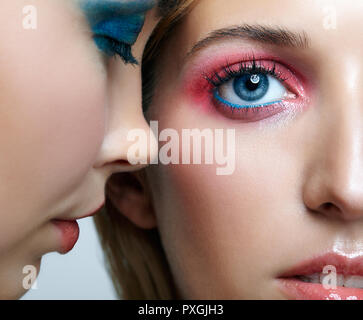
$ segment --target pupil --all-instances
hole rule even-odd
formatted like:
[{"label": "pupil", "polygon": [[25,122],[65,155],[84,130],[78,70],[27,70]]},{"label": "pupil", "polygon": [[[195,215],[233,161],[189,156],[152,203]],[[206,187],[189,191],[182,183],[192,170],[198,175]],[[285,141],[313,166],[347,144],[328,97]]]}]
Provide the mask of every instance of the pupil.
[{"label": "pupil", "polygon": [[[250,77],[251,78],[247,80],[245,84],[248,90],[252,91],[256,90],[259,86],[260,84],[259,77],[255,75],[254,75]],[[252,77],[257,77],[257,79],[255,78]]]}]

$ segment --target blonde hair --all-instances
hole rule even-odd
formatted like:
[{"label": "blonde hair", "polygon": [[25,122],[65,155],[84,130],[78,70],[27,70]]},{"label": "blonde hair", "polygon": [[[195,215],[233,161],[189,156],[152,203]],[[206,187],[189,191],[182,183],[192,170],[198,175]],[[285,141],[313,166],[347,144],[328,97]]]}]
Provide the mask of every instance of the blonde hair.
[{"label": "blonde hair", "polygon": [[[107,184],[106,185],[106,199],[105,206],[94,219],[106,260],[106,265],[118,295],[122,299],[174,299],[178,298],[171,273],[161,242],[159,234],[157,229],[145,230],[137,227],[126,218],[110,201]],[[145,83],[143,92],[144,100],[148,100],[146,96],[152,96],[152,90],[150,85],[152,81],[153,63],[157,57],[158,49],[170,34],[173,28],[188,11],[196,0],[178,0],[158,25],[146,46],[143,62],[143,75],[148,79]],[[140,178],[144,180],[144,171],[136,173]]]}]

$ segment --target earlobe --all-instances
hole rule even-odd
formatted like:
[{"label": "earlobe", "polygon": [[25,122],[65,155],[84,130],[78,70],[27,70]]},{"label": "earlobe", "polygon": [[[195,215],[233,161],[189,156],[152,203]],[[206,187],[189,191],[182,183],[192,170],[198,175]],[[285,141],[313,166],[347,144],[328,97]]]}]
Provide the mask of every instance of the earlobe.
[{"label": "earlobe", "polygon": [[111,203],[119,210],[120,214],[122,214],[138,227],[144,229],[151,229],[157,227],[156,218],[150,200],[151,198],[147,189],[145,188],[143,171],[139,171],[137,172],[132,172],[116,173],[111,176],[107,182],[106,187],[106,196]]}]

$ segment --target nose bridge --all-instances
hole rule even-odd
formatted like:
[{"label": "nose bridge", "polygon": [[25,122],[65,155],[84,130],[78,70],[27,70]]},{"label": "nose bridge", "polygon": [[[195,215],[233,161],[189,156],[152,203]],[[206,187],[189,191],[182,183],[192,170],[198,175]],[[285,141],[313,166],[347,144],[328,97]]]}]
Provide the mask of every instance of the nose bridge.
[{"label": "nose bridge", "polygon": [[[107,122],[104,139],[99,158],[95,167],[107,167],[111,173],[118,171],[130,171],[140,168],[146,164],[150,158],[154,156],[156,140],[150,131],[149,125],[143,116],[142,107],[141,73],[139,67],[129,66],[121,68],[114,65],[114,67],[109,73],[107,116]],[[129,151],[131,146],[136,144],[138,148],[137,159],[130,158]],[[114,163],[121,163],[125,164],[123,167],[115,166]],[[142,138],[137,140],[138,136]]]},{"label": "nose bridge", "polygon": [[363,112],[362,76],[362,63],[351,57],[336,63],[339,67],[334,78],[333,73],[330,78],[332,83],[332,93],[328,99],[327,109],[331,109],[331,117],[332,121],[330,126],[331,144],[332,148],[330,154],[327,154],[332,164],[332,176],[336,177],[337,185],[350,193],[360,193],[362,196],[363,188]]},{"label": "nose bridge", "polygon": [[363,214],[363,148],[361,119],[360,121],[351,115],[345,116],[337,117],[336,125],[332,125],[329,130],[329,146],[325,149],[326,153],[324,158],[325,168],[325,181],[328,197],[327,202],[333,204],[341,210],[341,214],[354,217]]},{"label": "nose bridge", "polygon": [[328,73],[323,75],[321,82],[323,92],[320,105],[316,105],[319,110],[320,126],[318,130],[321,136],[320,140],[317,144],[320,150],[316,151],[318,155],[315,160],[314,169],[309,183],[312,188],[308,193],[307,197],[309,206],[316,210],[329,216],[333,215],[348,220],[363,218],[363,96],[361,88],[363,88],[362,79],[362,63],[353,59],[342,61],[329,61],[329,65],[335,65],[334,69],[327,67]]}]

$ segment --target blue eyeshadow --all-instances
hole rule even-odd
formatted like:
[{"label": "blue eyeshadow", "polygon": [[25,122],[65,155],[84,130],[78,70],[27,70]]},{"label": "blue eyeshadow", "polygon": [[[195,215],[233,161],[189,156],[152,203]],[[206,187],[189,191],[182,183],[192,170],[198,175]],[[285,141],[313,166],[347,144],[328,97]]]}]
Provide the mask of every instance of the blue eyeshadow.
[{"label": "blue eyeshadow", "polygon": [[143,15],[133,15],[129,16],[121,17],[116,17],[101,21],[96,24],[92,26],[92,30],[96,36],[103,36],[107,37],[112,38],[120,42],[123,42],[132,45],[136,40],[143,27],[145,16]]},{"label": "blue eyeshadow", "polygon": [[120,47],[120,45],[133,45],[136,41],[138,36],[141,31],[144,24],[146,12],[155,6],[157,0],[80,0],[80,6],[84,13],[89,23],[95,39],[98,48],[107,53],[112,53],[116,47],[123,52],[130,52],[129,48]]},{"label": "blue eyeshadow", "polygon": [[125,16],[141,14],[145,14],[149,10],[155,6],[156,2],[155,0],[81,0],[81,8],[85,13],[88,19],[91,24],[97,24],[101,20],[108,17],[121,16]]}]

